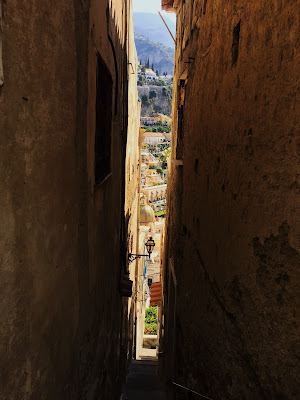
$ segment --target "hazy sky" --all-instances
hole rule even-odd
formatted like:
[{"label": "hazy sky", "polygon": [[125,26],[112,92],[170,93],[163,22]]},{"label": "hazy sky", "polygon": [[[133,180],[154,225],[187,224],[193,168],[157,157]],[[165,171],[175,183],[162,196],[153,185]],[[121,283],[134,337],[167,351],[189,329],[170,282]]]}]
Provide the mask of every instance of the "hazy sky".
[{"label": "hazy sky", "polygon": [[[133,0],[133,11],[136,12],[144,12],[153,13],[157,14],[158,11],[161,11],[161,0]],[[176,15],[172,13],[161,12],[163,16],[165,16],[170,19],[174,22],[176,22]]]}]

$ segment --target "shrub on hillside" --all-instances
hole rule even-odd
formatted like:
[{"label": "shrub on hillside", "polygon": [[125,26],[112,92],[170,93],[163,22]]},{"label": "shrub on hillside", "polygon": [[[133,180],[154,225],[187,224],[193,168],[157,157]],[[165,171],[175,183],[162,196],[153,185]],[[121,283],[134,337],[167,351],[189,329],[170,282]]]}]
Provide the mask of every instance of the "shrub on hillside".
[{"label": "shrub on hillside", "polygon": [[148,307],[150,308],[146,309],[145,316],[145,328],[144,333],[147,334],[157,334],[157,307]]}]

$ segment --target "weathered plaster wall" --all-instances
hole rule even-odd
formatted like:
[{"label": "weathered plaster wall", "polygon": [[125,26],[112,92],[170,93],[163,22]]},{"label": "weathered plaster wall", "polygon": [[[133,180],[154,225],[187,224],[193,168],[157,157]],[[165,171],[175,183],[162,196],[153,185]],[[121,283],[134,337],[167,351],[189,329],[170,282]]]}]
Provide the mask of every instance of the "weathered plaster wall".
[{"label": "weathered plaster wall", "polygon": [[[299,386],[299,331],[296,300],[299,295],[299,194],[299,57],[299,1],[284,2],[274,1],[271,8],[264,2],[188,1],[177,12],[177,35],[172,145],[173,163],[169,179],[167,244],[165,266],[168,271],[169,258],[173,258],[177,282],[176,315],[176,380],[213,398],[232,399],[296,399]],[[186,68],[187,72],[183,125],[184,139],[183,166],[175,165],[178,91],[175,84]]]},{"label": "weathered plaster wall", "polygon": [[[139,134],[141,103],[138,98],[137,83],[137,67],[138,63],[134,40],[134,36],[132,12],[131,6],[129,10],[130,15],[128,28],[129,36],[128,69],[128,131],[126,149],[126,174],[125,181],[126,185],[125,206],[125,221],[127,228],[127,250],[129,253],[138,254],[139,239],[138,224],[139,200],[139,165],[140,161]],[[130,337],[128,343],[128,358],[132,358],[134,349],[133,348],[135,337],[135,327],[134,325],[136,313],[136,278],[138,266],[136,260],[127,266],[127,272],[129,277],[133,282],[133,296],[129,300],[127,317],[130,325]]]},{"label": "weathered plaster wall", "polygon": [[[122,372],[120,335],[127,335],[122,315],[127,313],[127,300],[121,300],[119,293],[120,275],[125,261],[120,245],[124,238],[125,166],[126,137],[128,120],[127,105],[127,69],[128,33],[126,16],[130,1],[89,1],[39,2],[35,0],[28,2],[11,0],[2,4],[2,26],[4,85],[0,89],[0,151],[1,157],[0,180],[0,256],[1,260],[0,281],[0,387],[1,399],[77,399],[116,398],[120,390]],[[94,187],[94,154],[97,50],[101,55],[112,75],[114,95],[111,155],[111,176],[97,188]]]}]

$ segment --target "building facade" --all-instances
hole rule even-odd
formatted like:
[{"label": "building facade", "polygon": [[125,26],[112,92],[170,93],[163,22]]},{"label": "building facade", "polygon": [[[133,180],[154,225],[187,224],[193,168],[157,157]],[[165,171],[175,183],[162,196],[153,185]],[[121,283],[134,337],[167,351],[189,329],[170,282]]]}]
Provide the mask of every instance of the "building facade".
[{"label": "building facade", "polygon": [[145,138],[144,143],[149,144],[155,144],[162,143],[166,141],[165,134],[160,132],[145,132]]},{"label": "building facade", "polygon": [[[170,173],[168,177],[167,220],[163,269],[165,273],[164,289],[165,293],[164,339],[163,348],[167,378],[212,399],[296,399],[299,388],[299,360],[296,355],[299,344],[299,326],[296,321],[296,302],[299,283],[299,179],[299,59],[296,55],[299,42],[299,1],[273,1],[272,10],[266,2],[220,1],[162,0],[163,9],[177,12],[177,23],[173,105],[172,150]],[[188,392],[174,387],[173,398],[184,399]]]},{"label": "building facade", "polygon": [[73,399],[118,398],[130,349],[127,338],[131,336],[127,296],[131,296],[131,284],[128,273],[128,226],[136,220],[138,198],[131,187],[125,193],[126,175],[128,169],[132,180],[136,179],[138,156],[133,145],[139,118],[136,88],[135,66],[136,60],[133,39],[131,0],[117,1],[80,0],[59,2],[14,1],[1,1],[0,52],[0,150],[1,158],[0,209],[1,215],[0,238],[1,269],[0,274],[1,305],[0,328],[0,399]]},{"label": "building facade", "polygon": [[146,80],[151,80],[149,81],[153,80],[156,81],[158,80],[158,76],[156,74],[152,69],[146,68],[145,72],[145,76]]}]

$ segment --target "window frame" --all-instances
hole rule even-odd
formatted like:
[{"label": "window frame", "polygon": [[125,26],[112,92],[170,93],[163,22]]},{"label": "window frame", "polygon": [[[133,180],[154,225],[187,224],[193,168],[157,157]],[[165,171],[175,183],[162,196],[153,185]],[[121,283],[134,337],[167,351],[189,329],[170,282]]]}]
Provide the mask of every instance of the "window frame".
[{"label": "window frame", "polygon": [[112,138],[113,116],[113,79],[110,71],[100,53],[96,52],[96,88],[95,111],[95,124],[94,147],[94,186],[96,190],[101,185],[112,175],[111,164],[111,152]]}]

